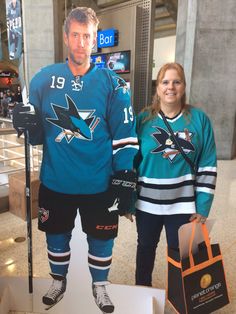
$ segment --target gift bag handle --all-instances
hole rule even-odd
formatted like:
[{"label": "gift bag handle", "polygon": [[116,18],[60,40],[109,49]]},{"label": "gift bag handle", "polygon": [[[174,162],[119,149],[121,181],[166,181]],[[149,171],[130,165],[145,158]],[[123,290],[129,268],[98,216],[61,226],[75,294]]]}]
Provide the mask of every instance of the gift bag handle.
[{"label": "gift bag handle", "polygon": [[[205,223],[200,223],[201,227],[202,235],[203,233],[204,242],[205,242],[208,254],[208,258],[211,259],[213,258],[212,250],[209,237],[209,234]],[[196,221],[193,221],[192,224],[192,230],[189,245],[189,249],[190,267],[196,266],[195,265],[192,252],[192,248],[194,237],[195,237],[196,225],[197,224]]]}]

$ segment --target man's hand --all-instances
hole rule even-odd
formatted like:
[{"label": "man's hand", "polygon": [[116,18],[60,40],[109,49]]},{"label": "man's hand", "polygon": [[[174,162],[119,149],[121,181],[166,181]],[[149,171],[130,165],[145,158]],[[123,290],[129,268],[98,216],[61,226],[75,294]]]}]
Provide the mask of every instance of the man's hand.
[{"label": "man's hand", "polygon": [[36,111],[32,110],[32,106],[26,105],[26,106],[22,103],[17,103],[13,111],[13,126],[16,130],[19,138],[26,128],[29,132],[33,130],[39,125],[38,121],[38,117],[35,112]]},{"label": "man's hand", "polygon": [[124,170],[114,173],[116,174],[112,177],[110,189],[113,196],[114,197],[118,199],[118,211],[120,216],[123,216],[127,214],[131,211],[133,203],[133,194],[136,189],[136,174],[134,171],[128,170]]}]

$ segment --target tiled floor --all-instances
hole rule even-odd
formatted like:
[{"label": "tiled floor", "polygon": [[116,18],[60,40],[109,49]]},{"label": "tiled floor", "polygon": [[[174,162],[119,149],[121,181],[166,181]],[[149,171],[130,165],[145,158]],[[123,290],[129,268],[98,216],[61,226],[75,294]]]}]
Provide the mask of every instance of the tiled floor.
[{"label": "tiled floor", "polygon": [[[230,161],[218,161],[218,178],[216,192],[210,218],[216,219],[211,235],[212,242],[219,242],[222,250],[231,303],[215,313],[227,314],[236,313],[236,274],[235,270],[236,252],[236,231],[235,227],[236,219],[236,160]],[[19,237],[26,237],[26,223],[21,219],[8,212],[0,214],[0,276],[18,276],[27,275],[27,241],[18,243],[13,240]],[[120,223],[119,237],[117,238],[114,252],[112,268],[110,274],[110,280],[114,283],[127,284],[129,285],[134,284],[136,237],[135,223],[131,223],[124,218],[121,218]],[[39,277],[48,277],[48,268],[46,251],[45,247],[44,234],[37,230],[36,220],[33,220],[33,248],[34,276]],[[155,268],[153,276],[153,283],[155,287],[164,289],[166,285],[166,251],[165,236],[163,232],[157,253]],[[167,303],[165,311],[165,314],[175,313]]]}]

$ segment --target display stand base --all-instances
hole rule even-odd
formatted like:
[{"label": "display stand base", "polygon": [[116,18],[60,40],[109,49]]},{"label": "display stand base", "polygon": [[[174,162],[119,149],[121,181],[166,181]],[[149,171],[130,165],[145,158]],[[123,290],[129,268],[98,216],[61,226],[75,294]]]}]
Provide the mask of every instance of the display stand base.
[{"label": "display stand base", "polygon": [[[0,277],[0,314],[8,314],[9,310],[30,313],[71,314],[102,314],[96,305],[92,296],[91,279],[87,262],[87,255],[88,249],[87,247],[86,236],[81,230],[80,218],[76,218],[76,226],[73,232],[71,243],[71,250],[72,254],[68,278],[68,283],[66,292],[62,300],[52,308],[46,311],[42,301],[42,297],[47,291],[51,283],[51,279],[33,278],[33,294],[28,294],[28,277]],[[109,284],[107,288],[108,293],[115,307],[114,314],[163,314],[165,302],[165,290],[141,286],[132,286],[116,284]]]}]

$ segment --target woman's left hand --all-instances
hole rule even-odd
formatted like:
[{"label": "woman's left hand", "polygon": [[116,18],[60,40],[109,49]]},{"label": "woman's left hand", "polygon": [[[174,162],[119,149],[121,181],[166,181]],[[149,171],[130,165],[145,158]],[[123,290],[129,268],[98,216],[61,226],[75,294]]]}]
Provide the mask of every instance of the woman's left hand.
[{"label": "woman's left hand", "polygon": [[195,220],[197,223],[205,223],[205,222],[207,218],[207,217],[200,215],[202,214],[195,213],[194,215],[193,213],[189,220],[191,222]]}]

